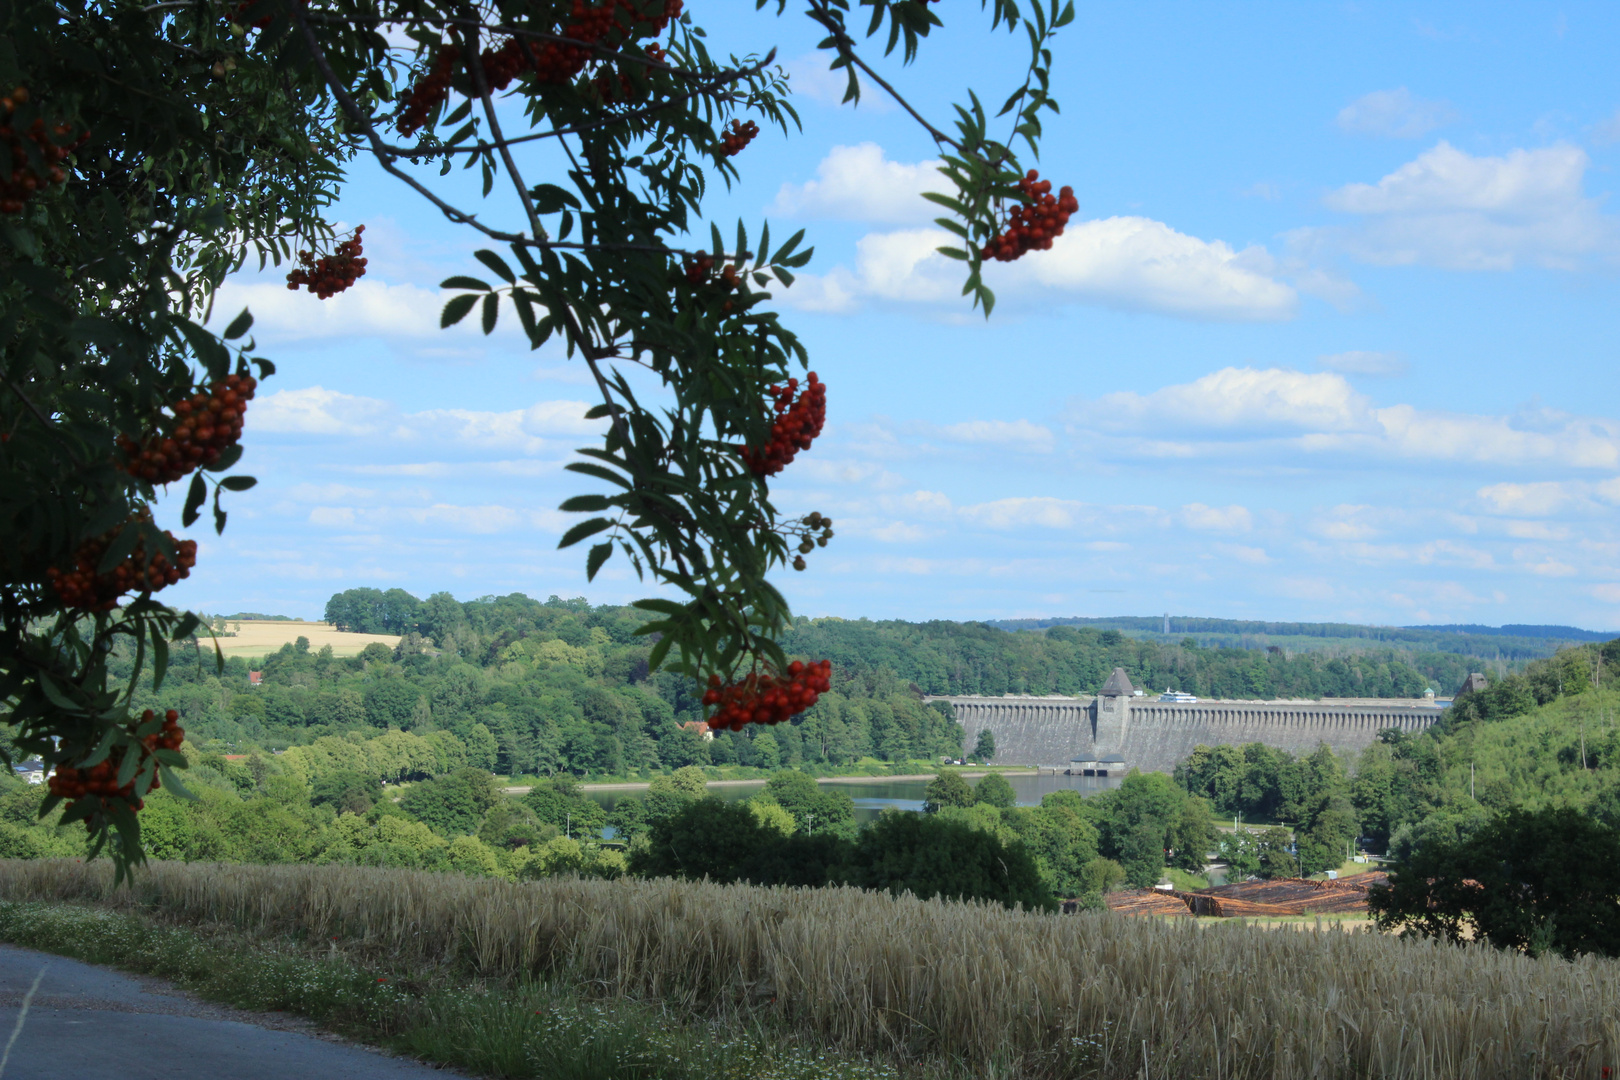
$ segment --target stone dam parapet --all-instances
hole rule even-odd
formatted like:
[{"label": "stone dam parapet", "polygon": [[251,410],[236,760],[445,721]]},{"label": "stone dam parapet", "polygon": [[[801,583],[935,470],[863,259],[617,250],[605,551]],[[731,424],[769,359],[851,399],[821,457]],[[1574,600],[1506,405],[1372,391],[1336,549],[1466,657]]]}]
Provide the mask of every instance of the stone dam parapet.
[{"label": "stone dam parapet", "polygon": [[1197,746],[1258,742],[1297,754],[1310,753],[1323,743],[1337,751],[1356,753],[1375,742],[1379,731],[1393,727],[1409,732],[1422,731],[1444,712],[1427,699],[1217,700],[1170,702],[1136,695],[1123,671],[1118,668],[1098,695],[1089,697],[979,696],[941,696],[928,699],[950,701],[971,749],[981,730],[989,729],[995,738],[997,763],[1065,767],[1072,760],[1121,756],[1127,768],[1169,772]]}]

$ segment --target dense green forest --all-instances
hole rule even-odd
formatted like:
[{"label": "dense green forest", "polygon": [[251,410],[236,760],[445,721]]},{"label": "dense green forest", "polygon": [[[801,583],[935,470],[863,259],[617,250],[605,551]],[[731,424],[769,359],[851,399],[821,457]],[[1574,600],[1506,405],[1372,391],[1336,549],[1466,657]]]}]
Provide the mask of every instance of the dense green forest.
[{"label": "dense green forest", "polygon": [[1305,835],[1319,830],[1325,845],[1351,826],[1375,849],[1403,854],[1431,839],[1453,841],[1483,826],[1496,811],[1564,806],[1579,809],[1607,823],[1620,825],[1620,695],[1614,684],[1620,673],[1620,638],[1609,642],[1570,648],[1458,698],[1439,723],[1415,736],[1391,730],[1349,764],[1322,750],[1303,759],[1262,745],[1201,747],[1175,770],[1176,780],[1190,792],[1208,799],[1220,815],[1294,823]]},{"label": "dense green forest", "polygon": [[[395,650],[376,643],[354,658],[341,658],[294,643],[251,665],[261,682],[251,685],[248,662],[236,657],[218,674],[205,648],[178,656],[159,692],[147,687],[137,707],[177,708],[194,742],[212,751],[251,746],[277,749],[348,736],[361,739],[389,730],[459,743],[481,767],[509,775],[645,776],[688,765],[731,765],[771,768],[786,765],[842,766],[864,759],[898,762],[960,756],[962,736],[946,705],[929,706],[894,672],[870,669],[836,671],[831,690],[810,713],[791,724],[706,738],[681,724],[701,721],[702,707],[681,678],[647,671],[649,640],[634,633],[643,618],[633,609],[552,598],[544,603],[519,595],[461,603],[442,593],[421,602],[395,590],[347,625],[400,631],[404,637]],[[338,604],[376,590],[354,590],[333,599]],[[409,619],[400,623],[394,601],[402,602]]]},{"label": "dense green forest", "polygon": [[294,643],[257,662],[233,658],[217,673],[205,647],[179,651],[161,690],[143,689],[136,707],[176,708],[194,743],[207,750],[276,749],[393,730],[458,745],[452,756],[505,775],[647,776],[685,766],[847,768],[859,762],[925,762],[963,755],[961,732],[945,702],[924,703],[923,694],[1093,693],[1115,666],[1124,666],[1138,686],[1182,689],[1208,697],[1415,696],[1437,682],[1444,693],[1467,673],[1467,661],[1438,653],[1428,671],[1385,650],[1345,656],[1199,648],[1133,640],[1117,631],[1062,628],[1012,634],[977,623],[800,620],[783,639],[790,656],[833,660],[833,687],[815,707],[789,724],[720,735],[711,741],[688,726],[703,720],[703,710],[684,680],[646,669],[650,640],[635,633],[643,618],[635,609],[551,598],[543,603],[518,594],[461,602],[444,592],[421,600],[401,590],[356,589],[333,595],[326,617],[355,631],[399,633],[397,649],[374,643],[357,657],[341,658]]},{"label": "dense green forest", "polygon": [[1007,632],[983,623],[872,621],[825,618],[798,621],[783,640],[789,652],[833,659],[835,670],[891,670],[931,694],[1095,694],[1115,666],[1124,667],[1136,686],[1151,689],[1170,688],[1209,697],[1415,697],[1431,686],[1443,694],[1459,686],[1471,668],[1469,659],[1441,652],[1408,657],[1388,649],[1373,648],[1341,656],[1318,653],[1291,654],[1281,649],[1207,649],[1190,642],[1165,643],[1131,638],[1118,630],[1061,626],[1039,631]]}]

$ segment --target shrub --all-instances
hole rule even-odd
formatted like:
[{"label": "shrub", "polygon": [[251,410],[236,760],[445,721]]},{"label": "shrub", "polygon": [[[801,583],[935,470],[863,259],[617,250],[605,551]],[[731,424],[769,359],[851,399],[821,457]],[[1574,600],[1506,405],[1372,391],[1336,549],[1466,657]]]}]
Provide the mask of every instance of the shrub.
[{"label": "shrub", "polygon": [[991,900],[1009,907],[1020,904],[1031,910],[1053,910],[1057,906],[1050,892],[1042,883],[1036,865],[1019,841],[1006,846],[992,834],[937,817],[904,813],[887,813],[862,832],[840,874],[849,884],[869,889],[884,889],[898,895],[909,891],[920,898],[972,899]]},{"label": "shrub", "polygon": [[847,857],[847,842],[835,836],[796,833],[787,837],[775,826],[762,821],[748,804],[705,800],[653,824],[646,844],[633,850],[629,863],[632,872],[645,876],[665,876],[730,883],[744,881],[760,884],[819,886],[828,884],[830,869]]},{"label": "shrub", "polygon": [[1368,901],[1381,929],[1399,928],[1445,940],[1481,939],[1499,947],[1539,953],[1620,955],[1620,832],[1572,808],[1551,808],[1538,811],[1510,810],[1463,840],[1425,843],[1396,863],[1387,886],[1373,889]]},{"label": "shrub", "polygon": [[1013,807],[1016,802],[1016,794],[1010,782],[999,773],[992,773],[983,777],[974,788],[974,802],[1001,808]]},{"label": "shrub", "polygon": [[925,792],[924,810],[933,814],[946,807],[959,807],[963,808],[973,805],[975,800],[973,789],[956,771],[942,770],[927,786]]}]

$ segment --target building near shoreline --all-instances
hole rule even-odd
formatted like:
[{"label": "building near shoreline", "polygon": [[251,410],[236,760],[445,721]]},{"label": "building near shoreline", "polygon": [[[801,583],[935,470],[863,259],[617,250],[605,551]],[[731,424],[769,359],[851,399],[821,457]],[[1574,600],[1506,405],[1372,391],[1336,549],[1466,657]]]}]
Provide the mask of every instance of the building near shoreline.
[{"label": "building near shoreline", "polygon": [[1132,768],[1169,772],[1198,745],[1261,743],[1294,753],[1309,753],[1324,743],[1335,750],[1355,753],[1376,741],[1379,732],[1390,727],[1413,733],[1429,727],[1444,711],[1431,696],[1409,699],[1231,700],[1165,700],[1141,696],[1122,668],[1116,668],[1095,697],[951,696],[929,698],[951,702],[970,746],[986,728],[995,736],[997,762],[1069,769],[1071,762],[1099,763],[1109,757],[1110,775]]}]

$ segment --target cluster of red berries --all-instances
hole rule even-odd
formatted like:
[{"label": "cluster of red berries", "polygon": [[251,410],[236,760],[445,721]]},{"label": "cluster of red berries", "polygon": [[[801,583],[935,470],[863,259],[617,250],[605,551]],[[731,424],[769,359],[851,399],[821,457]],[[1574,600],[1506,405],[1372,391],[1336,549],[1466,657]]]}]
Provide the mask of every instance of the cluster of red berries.
[{"label": "cluster of red berries", "polygon": [[[557,32],[568,41],[531,42],[526,46],[516,38],[481,53],[479,59],[491,90],[503,90],[515,79],[531,68],[538,83],[563,86],[579,76],[594,57],[596,47],[617,30],[625,40],[656,36],[683,11],[683,0],[665,0],[658,15],[644,14],[632,0],[610,0],[596,8],[585,0],[573,0],[568,16]],[[431,110],[446,99],[461,51],[452,45],[444,45],[437,54],[431,72],[409,89],[395,126],[402,135],[409,136],[425,124]],[[662,62],[663,53],[654,46],[647,53]],[[626,96],[630,89],[629,81],[620,75]]]},{"label": "cluster of red berries", "polygon": [[454,69],[460,58],[461,51],[455,44],[445,44],[438,50],[431,72],[412,87],[406,95],[395,125],[401,135],[409,136],[424,126],[431,110],[446,99]]},{"label": "cluster of red berries", "polygon": [[1051,181],[1040,181],[1036,170],[1031,170],[1019,183],[1024,203],[1011,209],[1005,228],[981,249],[981,258],[1008,262],[1015,261],[1030,250],[1050,250],[1055,237],[1062,235],[1070,216],[1080,208],[1070,186],[1063,187],[1057,196],[1051,195]]},{"label": "cluster of red berries", "polygon": [[[684,8],[684,0],[665,0],[658,15],[647,15],[638,10],[632,0],[610,0],[599,8],[591,8],[582,0],[573,0],[569,22],[562,27],[561,36],[583,44],[548,42],[537,51],[535,61],[536,78],[539,82],[555,85],[565,84],[580,74],[592,57],[594,47],[616,29],[627,39],[659,36],[671,20],[679,18]],[[629,15],[628,24],[619,16],[621,11]]]},{"label": "cluster of red berries", "polygon": [[[720,267],[719,273],[715,272],[716,260],[709,254],[699,254],[688,259],[685,265],[684,276],[687,283],[695,288],[710,285],[719,286],[722,291],[728,293],[744,285],[744,270],[738,263],[728,263]],[[728,314],[734,306],[732,299],[725,299],[721,306],[721,311]]]},{"label": "cluster of red berries", "polygon": [[301,265],[287,275],[288,289],[295,291],[302,285],[323,300],[345,290],[366,273],[367,260],[363,257],[361,236],[366,226],[361,225],[356,227],[351,237],[338,245],[333,254],[316,258],[312,251],[298,252]]},{"label": "cluster of red berries", "polygon": [[179,479],[197,467],[214,465],[225,449],[240,439],[247,402],[255,396],[256,380],[250,375],[233,373],[211,384],[207,393],[200,392],[171,404],[172,417],[163,417],[158,430],[147,436],[142,444],[121,435],[118,443],[128,460],[124,467],[131,475],[155,484],[166,484]]},{"label": "cluster of red berries", "polygon": [[[59,766],[47,782],[51,795],[69,799],[78,799],[87,796],[105,797],[116,796],[125,799],[137,812],[144,808],[144,801],[135,796],[133,780],[119,787],[116,779],[121,767],[125,750],[120,748],[101,762],[87,769]],[[167,711],[160,730],[144,736],[141,740],[143,758],[157,749],[180,750],[185,732],[178,724],[179,714],[173,709]],[[154,710],[146,709],[139,722],[142,726],[154,720]],[[161,787],[161,777],[154,772],[150,789],[155,790]]]},{"label": "cluster of red berries", "polygon": [[776,420],[773,424],[771,441],[761,449],[745,447],[741,451],[744,460],[755,475],[774,475],[792,462],[798,451],[809,449],[813,441],[821,432],[825,419],[825,384],[820,382],[815,372],[809,372],[805,389],[795,397],[799,381],[791,377],[785,385],[772,386],[768,390],[775,399]]},{"label": "cluster of red berries", "polygon": [[[595,85],[604,102],[609,104],[635,100],[643,96],[643,90],[628,73],[632,61],[621,60],[616,68],[605,64],[595,79]],[[653,43],[644,48],[647,58],[661,64],[666,62],[666,55],[657,43]]]},{"label": "cluster of red berries", "polygon": [[[0,109],[4,112],[5,122],[0,123],[0,137],[6,144],[13,167],[8,175],[0,176],[0,214],[20,213],[28,200],[41,190],[66,181],[66,173],[60,164],[89,138],[88,130],[72,142],[62,145],[52,139],[66,139],[72,132],[67,124],[58,124],[48,133],[43,120],[37,117],[23,133],[17,133],[10,121],[17,108],[30,100],[27,88],[19,85],[10,94],[0,98]],[[24,139],[32,141],[44,167],[43,174],[28,165]]]},{"label": "cluster of red berries", "polygon": [[498,49],[486,49],[480,55],[480,62],[487,83],[492,91],[502,91],[525,70],[529,63],[528,53],[522,41],[514,36]]},{"label": "cluster of red berries", "polygon": [[710,276],[714,271],[714,257],[707,254],[698,254],[687,259],[687,285],[702,285],[710,280]]},{"label": "cluster of red berries", "polygon": [[722,155],[728,157],[738,154],[759,134],[759,128],[753,120],[742,123],[734,119],[722,135]]},{"label": "cluster of red berries", "polygon": [[164,532],[176,549],[174,562],[161,552],[148,556],[142,543],[106,573],[96,571],[109,546],[129,522],[149,516],[143,511],[126,522],[82,543],[75,553],[73,568],[64,572],[53,566],[46,571],[46,578],[64,605],[90,612],[112,611],[121,595],[130,591],[156,591],[187,577],[196,560],[197,542],[190,540],[175,541],[172,533]]},{"label": "cluster of red berries", "polygon": [[710,676],[709,687],[702,698],[704,706],[718,706],[716,713],[707,721],[711,729],[739,731],[749,723],[774,725],[783,722],[815,705],[820,694],[829,691],[831,666],[830,659],[806,665],[798,660],[790,664],[785,675],[769,672],[751,673],[735,684],[724,685],[718,675]]}]

